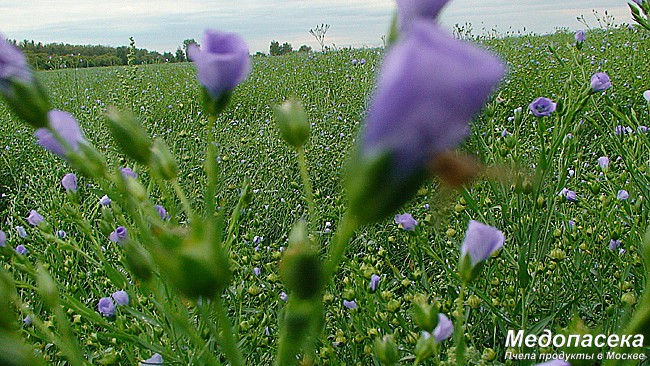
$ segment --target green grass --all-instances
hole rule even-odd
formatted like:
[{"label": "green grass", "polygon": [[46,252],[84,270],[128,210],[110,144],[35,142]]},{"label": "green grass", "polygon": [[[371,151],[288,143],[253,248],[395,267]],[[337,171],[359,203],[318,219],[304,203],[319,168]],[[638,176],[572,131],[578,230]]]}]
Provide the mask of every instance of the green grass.
[{"label": "green grass", "polygon": [[[470,285],[466,310],[470,364],[502,364],[505,351],[504,338],[510,328],[538,334],[546,328],[558,333],[579,321],[603,334],[616,333],[626,321],[634,298],[639,298],[647,282],[640,246],[648,221],[650,135],[640,133],[618,136],[614,132],[617,125],[650,125],[650,109],[641,93],[650,87],[649,34],[619,28],[590,31],[582,51],[575,50],[572,34],[559,32],[549,36],[522,36],[482,41],[508,63],[508,76],[473,125],[472,134],[463,149],[486,165],[487,177],[458,192],[445,189],[432,179],[404,209],[420,221],[416,233],[403,232],[390,220],[357,231],[337,278],[325,293],[326,323],[317,351],[318,364],[378,364],[371,355],[374,335],[394,334],[403,358],[412,354],[420,331],[411,319],[410,302],[417,294],[426,294],[440,303],[441,311],[455,318],[460,284],[457,273],[458,251],[469,219],[479,220],[505,231],[505,249],[487,263],[479,279]],[[345,197],[340,184],[343,165],[363,118],[383,51],[371,49],[254,59],[253,73],[236,91],[230,107],[217,119],[219,205],[228,213],[235,207],[244,179],[250,179],[253,200],[244,210],[232,251],[234,278],[224,297],[248,364],[271,364],[275,352],[283,287],[278,277],[278,261],[293,223],[307,214],[295,152],[281,141],[272,116],[272,107],[291,97],[301,99],[313,125],[306,152],[315,191],[316,213],[312,221],[317,239],[326,246],[338,224],[345,209]],[[159,281],[139,288],[127,271],[123,249],[107,241],[108,233],[118,224],[132,224],[130,217],[107,217],[96,204],[104,191],[94,182],[81,177],[79,213],[90,224],[91,232],[83,232],[59,181],[71,168],[36,145],[31,131],[0,105],[0,228],[9,234],[9,245],[23,244],[31,251],[24,260],[45,262],[66,296],[81,303],[66,310],[86,359],[99,364],[136,364],[156,351],[164,355],[166,364],[199,364],[203,356],[192,337],[203,339],[208,353],[220,350],[207,322],[197,321],[192,330],[185,330],[178,322],[201,317],[202,307],[193,307],[176,296],[163,295],[170,289]],[[107,105],[136,110],[151,136],[164,138],[179,161],[180,181],[194,207],[202,207],[205,178],[202,167],[205,148],[207,119],[202,113],[192,64],[139,66],[132,80],[123,67],[41,72],[38,76],[50,92],[53,106],[75,114],[92,145],[107,156],[109,165],[134,167],[155,201],[169,209],[173,222],[187,222],[180,203],[155,185],[144,168],[121,156],[102,119]],[[22,325],[21,334],[51,364],[66,364],[46,330],[57,321],[33,289],[34,282],[19,263],[5,254],[2,266],[14,274],[22,302],[45,327]],[[613,81],[613,88],[591,98],[575,119],[556,116],[545,119],[544,131],[526,106],[539,96],[549,97],[569,110],[596,71],[606,71]],[[106,321],[95,310],[98,299],[122,288],[132,296],[130,307],[119,308],[115,319]],[[65,230],[68,236],[56,244],[24,221],[31,209],[39,210],[54,230]],[[578,193],[577,203],[567,202],[557,194],[565,187]],[[452,342],[441,343],[441,360],[453,359]],[[612,159],[609,171],[602,175],[596,160],[603,155]],[[378,291],[371,293],[367,286],[372,273],[382,276]],[[624,254],[609,249],[610,239],[620,239]],[[18,239],[14,226],[26,226],[30,237]],[[356,300],[359,308],[351,311],[342,306],[343,299]],[[615,198],[619,189],[626,189],[631,197],[624,202]],[[546,169],[540,169],[541,150],[547,155]],[[351,59],[366,58],[367,64],[352,66]],[[513,119],[515,108],[523,108],[523,117]],[[253,237],[264,237],[256,251]],[[253,275],[253,267],[261,268],[261,276]],[[92,312],[80,314],[82,303]],[[117,361],[109,363],[108,355],[117,355]],[[102,255],[95,245],[106,247]]]}]

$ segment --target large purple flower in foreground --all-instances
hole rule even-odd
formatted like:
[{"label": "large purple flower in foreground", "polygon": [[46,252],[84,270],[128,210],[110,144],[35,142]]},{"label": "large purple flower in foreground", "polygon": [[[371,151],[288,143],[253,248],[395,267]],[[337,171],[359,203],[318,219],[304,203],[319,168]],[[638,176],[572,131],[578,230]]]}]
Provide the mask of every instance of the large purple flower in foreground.
[{"label": "large purple flower in foreground", "polygon": [[475,45],[455,39],[429,21],[416,20],[409,26],[409,30],[389,49],[381,68],[375,93],[367,114],[365,129],[359,139],[359,148],[348,173],[348,190],[350,201],[350,210],[362,224],[386,217],[411,197],[427,174],[427,167],[437,154],[455,147],[469,134],[469,122],[480,110],[504,73],[504,67],[496,57]]},{"label": "large purple flower in foreground", "polygon": [[11,80],[18,80],[26,82],[32,82],[32,76],[25,56],[17,47],[5,41],[6,38],[0,33],[0,93],[5,94],[9,93]]},{"label": "large purple flower in foreground", "polygon": [[427,19],[431,20],[435,19],[449,0],[397,0],[399,27],[404,31],[415,19]]},{"label": "large purple flower in foreground", "polygon": [[248,47],[243,38],[236,34],[223,32],[215,30],[206,30],[204,33],[203,43],[200,48],[195,44],[190,44],[187,51],[190,59],[196,64],[199,81],[214,100],[221,97],[223,93],[230,91],[245,79],[251,68],[251,62]]},{"label": "large purple flower in foreground", "polygon": [[63,158],[66,158],[66,150],[55,137],[52,131],[56,131],[61,138],[68,144],[70,149],[75,152],[78,151],[80,145],[85,139],[77,121],[72,115],[66,112],[58,110],[51,110],[48,114],[49,124],[49,128],[39,128],[34,133],[40,145],[51,152]]},{"label": "large purple flower in foreground", "polygon": [[474,220],[471,220],[468,225],[465,238],[461,248],[461,258],[468,256],[471,262],[471,265],[474,266],[481,262],[486,261],[492,254],[503,246],[505,239],[504,234],[499,230],[493,227]]}]

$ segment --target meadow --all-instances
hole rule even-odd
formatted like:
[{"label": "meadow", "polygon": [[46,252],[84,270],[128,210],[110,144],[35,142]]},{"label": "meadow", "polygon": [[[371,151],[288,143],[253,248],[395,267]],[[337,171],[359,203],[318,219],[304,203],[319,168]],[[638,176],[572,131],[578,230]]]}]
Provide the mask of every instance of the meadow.
[{"label": "meadow", "polygon": [[[650,32],[624,26],[589,30],[579,50],[572,32],[561,31],[545,36],[478,37],[471,40],[497,53],[506,63],[507,75],[480,114],[473,120],[469,139],[458,149],[481,163],[479,178],[455,190],[431,178],[398,213],[410,212],[418,224],[409,232],[391,218],[357,229],[336,275],[323,292],[324,322],[319,340],[301,356],[301,364],[338,365],[381,365],[376,340],[390,334],[399,351],[400,364],[457,365],[457,339],[438,342],[428,357],[423,357],[417,306],[427,299],[452,320],[464,319],[465,362],[472,365],[515,365],[536,363],[506,359],[506,353],[606,352],[605,349],[576,350],[541,347],[506,348],[506,332],[523,329],[526,334],[622,334],[634,310],[643,309],[648,270],[643,243],[648,221],[650,150],[650,102],[642,95],[650,86]],[[384,49],[342,49],[325,53],[298,53],[277,57],[254,57],[252,72],[236,90],[230,104],[215,122],[217,212],[223,213],[233,277],[221,297],[246,364],[272,364],[278,347],[279,321],[289,292],[277,270],[293,226],[301,218],[309,217],[309,233],[325,248],[331,243],[346,208],[346,196],[341,181],[373,90]],[[117,224],[133,227],[127,207],[99,205],[107,187],[79,174],[78,191],[72,195],[61,187],[61,178],[72,171],[69,164],[36,144],[32,131],[0,103],[0,229],[8,234],[0,259],[4,272],[12,274],[19,295],[10,316],[22,339],[47,364],[135,365],[157,353],[170,365],[226,364],[223,334],[214,324],[223,322],[204,301],[196,303],[179,296],[164,274],[155,270],[152,279],[139,279],[122,246],[108,239]],[[206,206],[204,162],[209,121],[201,105],[201,96],[193,63],[42,71],[36,75],[49,92],[52,106],[74,114],[88,139],[112,168],[131,167],[152,201],[165,207],[172,224],[185,225],[189,219],[183,202],[143,166],[121,152],[105,122],[107,107],[134,110],[150,137],[164,139],[178,162],[178,180],[190,206],[200,210]],[[488,223],[505,233],[505,246],[486,262],[480,274],[462,291],[458,268],[460,246],[470,219]],[[315,201],[311,212],[297,153],[281,139],[272,108],[290,98],[301,100],[309,117],[311,133],[303,151]],[[97,312],[98,300],[119,290],[129,293],[128,305],[117,306],[111,318]],[[582,98],[592,74],[603,71],[613,80],[611,89]],[[534,117],[527,106],[540,96],[557,102],[557,110],[548,117]],[[40,268],[47,270],[55,284],[57,300],[47,299]],[[46,219],[47,227],[29,225],[26,217],[35,209]],[[19,257],[12,251],[21,244],[29,251]],[[647,343],[634,352],[650,355]],[[572,361],[572,365],[591,364],[595,361]],[[83,355],[84,362],[75,363],[75,353]],[[16,227],[24,227],[27,235],[22,238]],[[608,157],[608,165],[598,163],[600,157]]]}]

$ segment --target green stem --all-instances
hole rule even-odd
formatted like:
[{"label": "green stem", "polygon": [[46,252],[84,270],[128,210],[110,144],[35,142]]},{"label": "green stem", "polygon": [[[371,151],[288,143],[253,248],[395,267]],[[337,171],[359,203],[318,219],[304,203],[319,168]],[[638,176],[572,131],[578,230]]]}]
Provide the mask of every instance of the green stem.
[{"label": "green stem", "polygon": [[207,139],[206,156],[204,167],[206,174],[207,184],[205,196],[205,203],[206,217],[213,217],[215,210],[215,200],[217,180],[216,173],[216,148],[215,144],[214,131],[216,123],[216,116],[210,115],[208,118]]},{"label": "green stem", "polygon": [[178,179],[174,179],[172,182],[172,186],[176,195],[180,200],[183,208],[190,222],[195,221],[195,215],[192,209],[189,201],[184,191],[180,185]]},{"label": "green stem", "polygon": [[230,362],[230,366],[244,366],[243,357],[240,350],[237,345],[229,319],[221,297],[216,297],[214,302],[215,304],[215,310],[219,325],[222,329],[221,346],[226,356]]},{"label": "green stem", "polygon": [[341,225],[336,232],[329,250],[330,254],[325,263],[324,268],[325,278],[327,282],[334,274],[344,255],[349,242],[355,230],[358,226],[357,220],[346,214],[343,218]]},{"label": "green stem", "polygon": [[466,284],[462,282],[457,305],[457,317],[456,321],[458,325],[455,331],[456,355],[456,365],[460,366],[464,366],[466,364],[465,355],[465,341],[464,337],[465,329],[465,322],[466,320],[464,314],[464,300],[466,289]]},{"label": "green stem", "polygon": [[306,161],[306,156],[305,151],[302,145],[298,150],[298,162],[301,175],[301,178],[303,182],[305,196],[308,206],[308,218],[307,222],[311,222],[312,228],[316,221],[315,212],[316,206],[313,193],[313,188],[311,180],[309,175],[308,168]]}]

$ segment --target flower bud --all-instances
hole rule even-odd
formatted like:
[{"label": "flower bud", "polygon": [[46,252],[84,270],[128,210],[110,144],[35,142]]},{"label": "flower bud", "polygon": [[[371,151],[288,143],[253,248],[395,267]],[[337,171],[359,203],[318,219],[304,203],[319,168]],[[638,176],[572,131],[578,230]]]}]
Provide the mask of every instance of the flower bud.
[{"label": "flower bud", "polygon": [[43,301],[50,309],[54,309],[59,304],[58,290],[57,285],[45,268],[39,262],[36,269],[36,280],[39,293],[42,297]]},{"label": "flower bud", "polygon": [[280,133],[285,142],[297,149],[302,147],[309,138],[310,130],[310,126],[307,115],[301,103],[295,100],[289,100],[281,105],[274,108],[276,121],[280,131]]},{"label": "flower bud", "polygon": [[279,273],[282,280],[286,287],[290,290],[292,294],[301,299],[310,299],[315,297],[319,297],[324,283],[323,275],[318,251],[308,238],[307,229],[307,224],[301,220],[294,227],[289,237],[288,249],[284,253],[279,265]]},{"label": "flower bud", "polygon": [[375,354],[383,366],[391,366],[399,361],[399,351],[397,346],[394,341],[393,337],[390,335],[385,335],[384,337],[375,339],[373,348]]},{"label": "flower bud", "polygon": [[435,340],[433,336],[428,332],[422,332],[415,346],[416,364],[418,364],[432,356],[435,348]]},{"label": "flower bud", "polygon": [[149,136],[135,115],[129,111],[120,111],[114,107],[109,107],[106,117],[108,126],[115,141],[125,154],[141,164],[147,165],[151,156],[151,149],[152,143]]},{"label": "flower bud", "polygon": [[153,144],[150,164],[152,173],[160,178],[167,180],[172,180],[176,178],[178,174],[178,165],[173,155],[164,140],[160,139],[156,139]]},{"label": "flower bud", "polygon": [[136,277],[146,282],[151,278],[152,272],[152,259],[148,252],[135,240],[127,240],[124,246],[126,262],[129,269]]},{"label": "flower bud", "polygon": [[423,331],[432,332],[438,324],[438,312],[439,310],[437,306],[429,303],[425,296],[417,296],[413,301],[413,305],[412,310],[413,320],[417,326],[421,328]]}]

